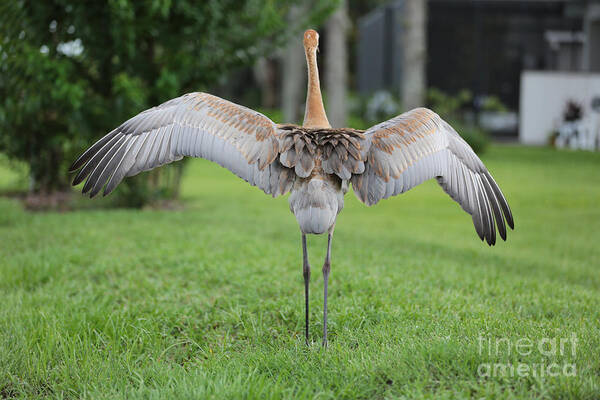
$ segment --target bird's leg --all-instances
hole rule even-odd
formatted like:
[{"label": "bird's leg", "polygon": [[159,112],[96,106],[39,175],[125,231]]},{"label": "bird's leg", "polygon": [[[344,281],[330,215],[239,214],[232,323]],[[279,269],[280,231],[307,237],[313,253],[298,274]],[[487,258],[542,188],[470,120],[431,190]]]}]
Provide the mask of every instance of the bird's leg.
[{"label": "bird's leg", "polygon": [[323,271],[324,283],[324,300],[323,323],[323,346],[327,348],[327,308],[328,286],[328,281],[330,270],[331,246],[333,232],[331,230],[328,235],[328,240],[327,251],[325,260],[322,271]]},{"label": "bird's leg", "polygon": [[306,344],[309,345],[309,289],[310,271],[310,267],[308,259],[306,238],[306,234],[302,234],[303,260],[303,273],[305,288],[305,336]]}]

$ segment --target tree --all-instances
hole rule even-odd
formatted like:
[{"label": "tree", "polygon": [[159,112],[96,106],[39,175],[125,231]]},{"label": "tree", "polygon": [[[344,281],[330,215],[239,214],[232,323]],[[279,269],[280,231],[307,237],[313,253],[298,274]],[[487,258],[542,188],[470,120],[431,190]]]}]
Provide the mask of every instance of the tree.
[{"label": "tree", "polygon": [[254,78],[260,88],[261,96],[261,108],[271,109],[276,107],[278,95],[277,90],[277,79],[276,66],[273,59],[265,57],[260,57],[256,62],[254,66]]},{"label": "tree", "polygon": [[405,29],[403,37],[404,59],[403,58],[402,91],[401,96],[404,109],[409,110],[413,108],[423,106],[425,101],[426,77],[425,65],[426,59],[426,36],[427,4],[426,0],[405,0],[405,14],[403,19]]},{"label": "tree", "polygon": [[297,22],[306,11],[307,5],[301,2],[291,8],[288,14],[289,27],[288,31],[290,34],[287,42],[282,54],[282,104],[283,118],[286,123],[296,123],[301,122],[300,111],[300,106],[304,100],[307,75],[305,65],[303,43],[300,34],[302,28],[298,26]]},{"label": "tree", "polygon": [[347,4],[347,0],[342,0],[339,6],[326,23],[326,42],[325,85],[327,93],[327,110],[330,123],[335,128],[341,128],[346,126],[347,122],[347,94],[348,76],[347,33],[350,22],[348,15]]},{"label": "tree", "polygon": [[[35,1],[11,0],[0,4],[0,151],[15,159],[23,160],[29,164],[35,190],[48,192],[68,187],[67,166],[79,152],[126,119],[145,109],[186,92],[214,87],[236,68],[252,65],[257,57],[270,52],[285,41],[286,15],[294,0],[178,0],[116,0],[85,2],[66,0]],[[320,21],[326,17],[331,8],[329,0],[316,0],[308,13],[303,14],[302,19]]]}]

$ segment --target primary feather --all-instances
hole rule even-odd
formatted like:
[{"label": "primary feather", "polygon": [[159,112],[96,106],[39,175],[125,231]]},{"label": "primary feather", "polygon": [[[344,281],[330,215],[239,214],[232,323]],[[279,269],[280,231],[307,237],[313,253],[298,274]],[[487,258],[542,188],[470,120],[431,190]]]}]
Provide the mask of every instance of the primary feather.
[{"label": "primary feather", "polygon": [[510,208],[502,192],[481,161],[469,146],[453,128],[432,111],[424,108],[418,108],[374,126],[365,132],[368,149],[364,174],[353,174],[351,181],[357,197],[367,205],[373,205],[384,199],[404,192],[427,180],[435,178],[442,187],[467,213],[471,214],[475,228],[481,239],[492,245],[496,243],[496,226],[503,240],[507,239],[505,222],[514,229],[514,222]]},{"label": "primary feather", "polygon": [[292,182],[290,174],[279,162],[279,137],[275,124],[262,114],[206,93],[191,93],[171,100],[139,114],[127,121],[97,142],[74,162],[70,169],[74,171],[80,169],[72,184],[78,184],[87,178],[83,191],[93,197],[105,186],[104,195],[113,191],[123,178],[178,160],[185,156],[202,157],[218,163],[253,185],[274,196],[282,195],[289,190]]}]

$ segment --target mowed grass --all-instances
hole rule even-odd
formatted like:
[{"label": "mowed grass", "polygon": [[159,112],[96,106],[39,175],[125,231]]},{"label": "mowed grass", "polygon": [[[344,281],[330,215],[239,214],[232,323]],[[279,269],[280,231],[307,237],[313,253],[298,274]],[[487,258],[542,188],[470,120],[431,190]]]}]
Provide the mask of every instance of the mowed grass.
[{"label": "mowed grass", "polygon": [[[63,213],[26,213],[15,200],[0,199],[0,398],[322,398],[554,398],[589,399],[600,398],[600,154],[494,145],[483,157],[511,203],[517,228],[492,249],[478,240],[470,219],[433,181],[369,209],[348,192],[345,209],[339,217],[334,238],[329,304],[329,348],[321,348],[323,289],[321,270],[327,237],[309,236],[311,267],[311,346],[305,346],[303,336],[304,313],[300,231],[285,198],[272,199],[214,164],[201,160],[192,160],[187,169],[182,195],[186,208],[180,211],[98,210]],[[480,366],[487,363],[524,364],[538,370],[536,376],[486,376]],[[539,376],[538,364],[558,364],[558,376]],[[552,339],[577,337],[576,346],[552,349]],[[535,344],[530,352],[514,348],[519,338]],[[501,343],[498,349],[486,347],[479,337]],[[546,337],[542,352],[536,347]]]}]

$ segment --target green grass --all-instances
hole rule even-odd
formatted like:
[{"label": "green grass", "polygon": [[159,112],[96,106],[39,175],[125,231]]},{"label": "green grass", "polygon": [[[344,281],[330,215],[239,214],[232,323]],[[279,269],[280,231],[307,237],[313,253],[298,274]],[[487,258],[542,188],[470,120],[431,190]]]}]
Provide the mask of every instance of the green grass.
[{"label": "green grass", "polygon": [[0,194],[5,193],[24,191],[27,189],[27,169],[25,165],[19,162],[11,161],[4,155],[0,153]]},{"label": "green grass", "polygon": [[[15,200],[0,199],[0,398],[320,398],[555,398],[587,399],[600,398],[600,206],[600,154],[493,146],[483,158],[506,194],[515,215],[516,229],[507,240],[492,248],[479,242],[469,217],[431,181],[406,194],[367,209],[349,193],[335,232],[330,287],[330,347],[321,348],[322,266],[326,237],[308,237],[312,264],[311,297],[312,346],[306,348],[303,338],[303,292],[299,230],[285,198],[271,199],[223,169],[199,159],[189,163],[182,194],[187,209],[181,211],[96,210],[65,213],[26,213]],[[546,355],[535,349],[527,356],[503,348],[496,354],[479,348],[479,337],[509,340],[578,337],[575,355],[568,346],[564,354]],[[477,369],[481,363],[576,364],[576,376],[481,377]]]}]

